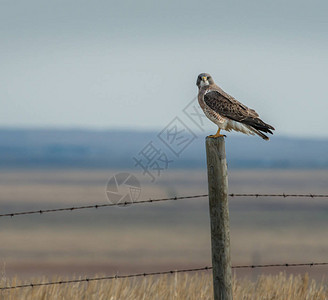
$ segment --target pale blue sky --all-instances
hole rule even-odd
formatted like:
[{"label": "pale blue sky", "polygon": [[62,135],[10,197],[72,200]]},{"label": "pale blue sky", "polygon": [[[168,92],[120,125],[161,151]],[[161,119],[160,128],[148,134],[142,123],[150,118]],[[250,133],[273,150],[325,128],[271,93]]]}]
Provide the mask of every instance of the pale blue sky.
[{"label": "pale blue sky", "polygon": [[[279,135],[328,137],[326,129],[328,106],[326,89],[328,74],[328,5],[326,1],[179,1],[69,1],[14,1],[0,0],[0,126],[28,127],[85,128],[111,129],[115,128],[159,130],[167,125],[190,101],[197,94],[196,77],[201,72],[211,73],[217,83],[227,92],[250,107],[255,108],[264,120],[275,126]],[[208,133],[215,131],[215,126],[208,121]]]}]

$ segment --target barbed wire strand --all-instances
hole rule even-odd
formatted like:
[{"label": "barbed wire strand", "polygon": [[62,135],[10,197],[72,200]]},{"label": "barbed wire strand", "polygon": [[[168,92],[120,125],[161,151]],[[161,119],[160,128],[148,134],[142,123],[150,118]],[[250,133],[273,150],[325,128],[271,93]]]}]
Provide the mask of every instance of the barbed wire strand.
[{"label": "barbed wire strand", "polygon": [[40,210],[27,211],[8,213],[4,214],[0,214],[0,217],[11,217],[19,215],[40,214],[47,213],[65,211],[70,211],[86,209],[97,208],[95,209],[106,207],[121,206],[125,206],[138,204],[151,203],[176,200],[187,199],[206,197],[209,195],[205,194],[204,194],[202,195],[185,196],[177,197],[164,198],[152,199],[144,200],[133,202],[123,202],[115,203],[99,204],[93,205],[77,206],[61,208],[48,209]]},{"label": "barbed wire strand", "polygon": [[[0,217],[12,217],[22,215],[40,214],[56,212],[69,211],[73,211],[85,209],[95,209],[107,207],[120,206],[125,206],[139,204],[152,203],[168,201],[172,201],[186,199],[192,199],[199,198],[208,197],[208,194],[200,194],[202,195],[197,195],[176,197],[164,198],[143,200],[134,202],[124,202],[103,204],[76,206],[60,208],[34,210],[30,211],[14,212],[10,213],[0,214]],[[281,197],[285,198],[290,197],[297,197],[318,198],[328,198],[328,194],[267,194],[236,194],[232,193],[227,196],[232,197]]]},{"label": "barbed wire strand", "polygon": [[315,198],[327,198],[328,196],[328,194],[284,194],[286,193],[278,194],[239,194],[235,194],[233,193],[228,195],[231,197],[271,197],[281,197],[285,198],[290,197],[298,197]]},{"label": "barbed wire strand", "polygon": [[[204,266],[206,267],[197,268],[185,269],[165,271],[154,272],[144,273],[140,273],[124,275],[118,275],[99,277],[88,278],[80,279],[64,280],[51,282],[35,283],[30,283],[19,285],[14,286],[0,287],[0,290],[8,290],[13,289],[30,287],[45,286],[63,284],[68,284],[84,282],[96,281],[105,280],[122,279],[126,278],[143,277],[149,276],[171,274],[182,273],[204,271],[211,270],[214,268],[210,266]],[[313,262],[311,263],[294,263],[272,264],[246,265],[242,265],[232,266],[232,269],[250,268],[254,269],[255,268],[282,267],[293,267],[308,266],[308,267],[328,265],[328,262],[315,263]]]}]

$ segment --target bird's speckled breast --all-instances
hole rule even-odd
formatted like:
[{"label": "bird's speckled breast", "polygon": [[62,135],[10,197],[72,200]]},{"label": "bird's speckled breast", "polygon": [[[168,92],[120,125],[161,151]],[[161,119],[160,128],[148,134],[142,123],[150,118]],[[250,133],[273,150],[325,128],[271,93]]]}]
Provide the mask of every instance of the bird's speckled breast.
[{"label": "bird's speckled breast", "polygon": [[224,126],[227,120],[214,111],[207,105],[206,104],[204,100],[204,95],[209,92],[211,91],[210,87],[203,87],[205,88],[201,88],[198,95],[198,101],[200,106],[204,112],[207,117],[213,122],[219,126],[220,128],[224,129],[225,126]]}]

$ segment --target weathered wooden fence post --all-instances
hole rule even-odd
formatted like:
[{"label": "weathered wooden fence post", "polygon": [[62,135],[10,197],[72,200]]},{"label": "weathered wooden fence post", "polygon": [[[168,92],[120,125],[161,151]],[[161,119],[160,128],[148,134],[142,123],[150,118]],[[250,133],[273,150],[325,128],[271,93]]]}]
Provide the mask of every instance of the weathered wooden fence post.
[{"label": "weathered wooden fence post", "polygon": [[211,234],[212,255],[213,277],[214,300],[232,300],[232,277],[230,251],[230,237],[229,220],[228,197],[228,182],[226,158],[224,137],[214,138],[206,137],[206,144],[207,163],[208,175],[209,206],[210,210]]}]

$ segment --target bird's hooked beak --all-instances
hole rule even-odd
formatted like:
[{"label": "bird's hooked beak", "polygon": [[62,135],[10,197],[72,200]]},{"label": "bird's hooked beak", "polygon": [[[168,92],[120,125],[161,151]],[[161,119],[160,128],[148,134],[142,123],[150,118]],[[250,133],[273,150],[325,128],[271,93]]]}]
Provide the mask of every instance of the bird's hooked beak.
[{"label": "bird's hooked beak", "polygon": [[203,76],[202,79],[202,81],[206,82],[207,81],[207,77],[205,76]]}]

